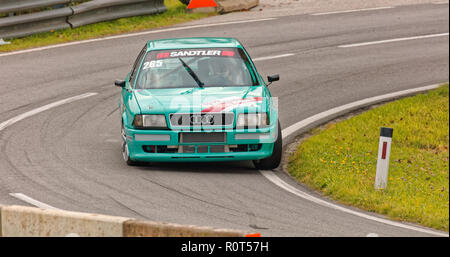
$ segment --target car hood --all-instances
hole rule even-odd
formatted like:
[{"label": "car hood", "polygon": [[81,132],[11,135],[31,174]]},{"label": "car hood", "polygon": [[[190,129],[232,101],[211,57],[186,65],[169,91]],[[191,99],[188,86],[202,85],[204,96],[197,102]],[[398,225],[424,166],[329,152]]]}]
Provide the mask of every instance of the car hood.
[{"label": "car hood", "polygon": [[135,90],[134,94],[143,114],[172,113],[178,112],[189,113],[212,112],[235,112],[240,109],[245,110],[254,109],[261,110],[265,105],[265,92],[262,86],[252,86],[250,87],[221,87],[189,88],[157,89]]}]

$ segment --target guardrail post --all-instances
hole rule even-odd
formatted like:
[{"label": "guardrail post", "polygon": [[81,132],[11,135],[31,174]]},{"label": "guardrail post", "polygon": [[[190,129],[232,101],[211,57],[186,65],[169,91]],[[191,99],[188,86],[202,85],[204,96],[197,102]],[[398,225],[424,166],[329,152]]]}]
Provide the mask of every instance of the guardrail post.
[{"label": "guardrail post", "polygon": [[375,189],[382,189],[386,188],[387,184],[388,171],[389,167],[389,162],[393,130],[392,128],[381,127],[380,132],[379,145],[377,165],[376,171],[375,184]]}]

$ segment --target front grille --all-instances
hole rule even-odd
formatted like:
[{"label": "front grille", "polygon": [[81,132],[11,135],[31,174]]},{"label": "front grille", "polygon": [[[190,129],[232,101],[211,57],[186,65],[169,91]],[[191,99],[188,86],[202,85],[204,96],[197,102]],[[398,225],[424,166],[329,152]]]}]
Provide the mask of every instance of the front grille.
[{"label": "front grille", "polygon": [[209,153],[218,153],[241,152],[247,152],[258,151],[262,149],[262,144],[250,144],[228,145],[197,145],[180,145],[179,146],[173,145],[170,146],[166,145],[146,145],[142,146],[144,152],[149,153]]},{"label": "front grille", "polygon": [[234,113],[190,113],[184,114],[178,113],[174,113],[169,115],[170,124],[172,128],[181,127],[215,127],[232,126],[234,122]]},{"label": "front grille", "polygon": [[226,141],[226,133],[216,132],[212,132],[208,133],[204,132],[194,132],[190,133],[186,132],[183,132],[179,134],[179,142],[182,143],[225,143]]},{"label": "front grille", "polygon": [[210,152],[213,153],[221,153],[225,152],[225,146],[223,145],[211,145],[210,148]]}]

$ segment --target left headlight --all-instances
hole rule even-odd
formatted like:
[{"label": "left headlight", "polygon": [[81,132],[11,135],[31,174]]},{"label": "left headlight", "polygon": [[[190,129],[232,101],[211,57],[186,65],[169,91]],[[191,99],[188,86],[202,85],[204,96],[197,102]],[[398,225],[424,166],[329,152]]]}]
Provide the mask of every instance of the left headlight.
[{"label": "left headlight", "polygon": [[238,117],[236,126],[239,128],[249,128],[247,127],[256,128],[265,127],[269,125],[270,124],[269,119],[267,113],[240,113]]},{"label": "left headlight", "polygon": [[135,115],[133,123],[134,128],[167,128],[167,125],[165,115]]}]

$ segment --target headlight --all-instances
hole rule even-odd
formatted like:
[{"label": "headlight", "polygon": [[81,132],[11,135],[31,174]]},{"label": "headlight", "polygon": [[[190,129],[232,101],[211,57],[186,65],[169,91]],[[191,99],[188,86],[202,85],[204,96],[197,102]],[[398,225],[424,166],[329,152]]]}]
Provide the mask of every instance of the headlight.
[{"label": "headlight", "polygon": [[133,123],[133,126],[137,128],[167,128],[167,125],[165,115],[135,115]]},{"label": "headlight", "polygon": [[237,125],[235,125],[239,128],[247,127],[254,128],[264,127],[269,125],[269,119],[267,113],[242,113],[244,114],[239,114],[237,121]]}]

